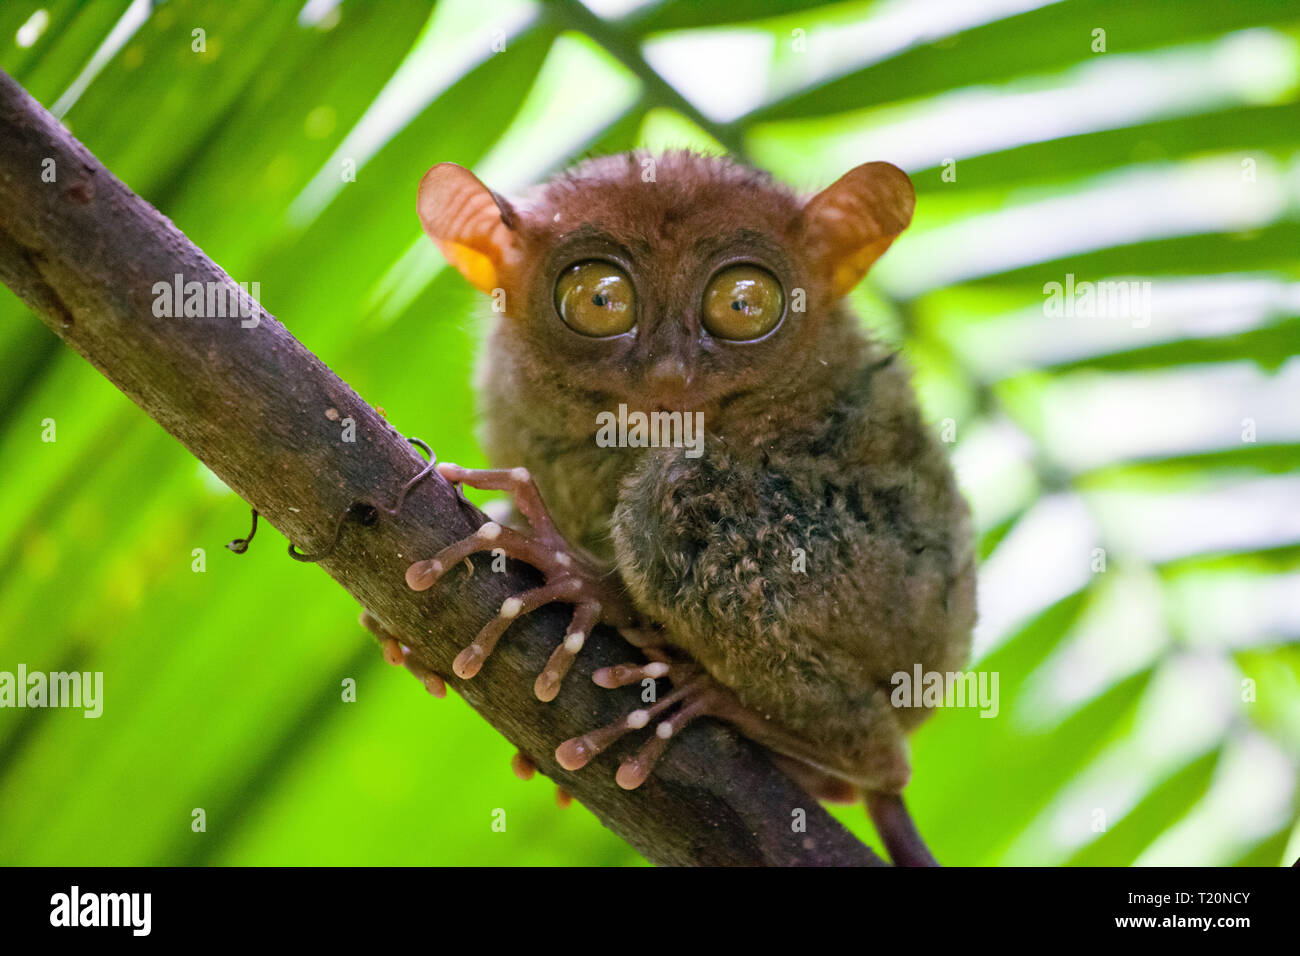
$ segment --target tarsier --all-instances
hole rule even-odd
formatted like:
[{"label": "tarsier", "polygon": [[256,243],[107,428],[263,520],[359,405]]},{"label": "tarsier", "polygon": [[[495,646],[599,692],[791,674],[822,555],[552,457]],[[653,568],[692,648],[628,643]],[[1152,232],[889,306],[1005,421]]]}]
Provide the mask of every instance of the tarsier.
[{"label": "tarsier", "polygon": [[[509,492],[525,523],[493,523],[408,570],[409,586],[428,589],[472,554],[499,549],[541,570],[546,584],[509,601],[456,658],[453,670],[464,679],[476,674],[513,619],[551,601],[574,604],[573,622],[535,685],[537,698],[551,700],[590,629],[601,621],[622,629],[649,661],[598,670],[593,679],[606,688],[667,676],[673,689],[614,725],[558,744],[559,765],[576,771],[623,734],[642,730],[648,741],[616,771],[622,787],[640,786],[671,739],[692,719],[706,714],[728,722],[757,743],[816,797],[865,796],[894,859],[910,855],[892,807],[910,774],[905,737],[929,711],[892,707],[892,674],[957,670],[966,663],[974,617],[974,561],[969,516],[940,443],[922,421],[903,362],[865,333],[844,298],[911,221],[915,196],[907,175],[888,163],[866,163],[808,200],[737,161],[681,151],[655,157],[634,153],[588,160],[513,205],[456,164],[434,165],[419,184],[418,211],[424,228],[453,267],[504,306],[481,365],[482,439],[495,471],[437,466],[449,481]],[[702,454],[689,458],[680,447],[601,447],[595,440],[599,417],[622,405],[644,412],[703,413]]]}]

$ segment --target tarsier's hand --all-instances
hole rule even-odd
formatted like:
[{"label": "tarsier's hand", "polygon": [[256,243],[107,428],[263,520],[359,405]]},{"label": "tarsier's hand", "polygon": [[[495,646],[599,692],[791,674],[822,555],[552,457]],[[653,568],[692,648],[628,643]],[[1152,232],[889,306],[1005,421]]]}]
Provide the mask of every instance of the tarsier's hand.
[{"label": "tarsier's hand", "polygon": [[645,782],[669,744],[689,723],[700,717],[711,717],[727,722],[745,736],[767,747],[770,758],[815,798],[842,803],[854,803],[861,797],[860,789],[801,760],[785,756],[803,749],[801,741],[749,706],[744,705],[732,690],[712,678],[705,670],[678,650],[663,643],[661,631],[649,634],[624,628],[620,630],[629,642],[642,649],[651,662],[601,668],[593,673],[593,681],[604,688],[616,688],[666,677],[672,682],[672,690],[661,698],[642,699],[648,706],[636,709],[618,721],[562,743],[556,750],[556,759],[565,770],[578,770],[629,732],[648,727],[664,713],[672,710],[671,715],[654,724],[651,736],[635,755],[623,761],[616,774],[616,782],[625,789],[635,789]]},{"label": "tarsier's hand", "polygon": [[513,620],[554,601],[574,604],[575,611],[563,639],[536,680],[534,691],[539,700],[552,701],[592,627],[601,622],[622,626],[633,624],[633,611],[617,587],[580,552],[570,546],[555,527],[528,472],[525,468],[473,470],[449,463],[439,463],[436,470],[449,481],[483,489],[509,492],[518,510],[528,521],[532,530],[525,532],[489,520],[471,535],[443,549],[431,559],[414,562],[406,571],[406,581],[413,590],[426,590],[470,555],[499,549],[505,556],[529,563],[544,574],[543,586],[505,599],[496,617],[489,621],[455,659],[452,670],[464,680],[475,676]]},{"label": "tarsier's hand", "polygon": [[[673,712],[655,724],[652,736],[635,755],[621,763],[615,779],[625,789],[637,788],[646,780],[671,739],[696,717],[708,715],[732,722],[742,730],[763,720],[743,707],[732,693],[679,653],[673,654],[658,631],[637,629],[634,611],[621,592],[557,531],[526,468],[472,470],[444,462],[436,467],[446,480],[486,490],[507,491],[532,528],[526,532],[489,521],[473,534],[443,549],[433,558],[412,563],[405,578],[414,590],[426,590],[471,554],[500,549],[506,556],[527,562],[545,575],[543,586],[506,599],[498,613],[457,657],[452,667],[463,680],[475,676],[513,619],[555,601],[575,604],[575,611],[565,635],[536,681],[534,691],[539,700],[552,701],[592,627],[601,622],[618,627],[629,641],[643,650],[650,662],[603,668],[592,674],[596,683],[609,689],[666,677],[672,681],[672,691],[610,725],[561,743],[556,752],[557,761],[567,770],[578,770],[628,732],[646,728],[664,713]],[[387,654],[400,653],[385,644]]]}]

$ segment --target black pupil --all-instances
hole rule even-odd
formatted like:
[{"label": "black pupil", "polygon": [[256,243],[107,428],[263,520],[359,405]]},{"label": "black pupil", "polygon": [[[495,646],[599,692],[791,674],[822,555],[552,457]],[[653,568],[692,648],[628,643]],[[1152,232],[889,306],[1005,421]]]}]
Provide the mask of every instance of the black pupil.
[{"label": "black pupil", "polygon": [[598,307],[604,307],[608,301],[605,296],[599,293],[592,295],[592,303]]},{"label": "black pupil", "polygon": [[745,308],[746,304],[743,299],[738,299],[732,301],[731,308],[735,311],[741,311]]}]

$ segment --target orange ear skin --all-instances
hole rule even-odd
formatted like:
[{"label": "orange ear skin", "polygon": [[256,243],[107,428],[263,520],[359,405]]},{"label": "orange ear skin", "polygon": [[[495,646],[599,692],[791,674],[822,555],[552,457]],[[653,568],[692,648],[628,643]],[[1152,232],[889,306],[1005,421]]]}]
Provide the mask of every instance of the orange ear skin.
[{"label": "orange ear skin", "polygon": [[835,297],[844,296],[862,279],[873,264],[911,222],[915,204],[915,193],[910,180],[902,170],[886,162],[872,162],[855,167],[830,186],[810,199],[804,208],[802,218],[810,243],[829,264]]},{"label": "orange ear skin", "polygon": [[418,193],[417,210],[424,229],[448,261],[475,287],[489,295],[499,286],[502,266],[513,261],[517,254],[516,235],[512,227],[517,217],[508,203],[490,190],[469,171],[453,163],[441,163],[430,168],[421,179]]}]

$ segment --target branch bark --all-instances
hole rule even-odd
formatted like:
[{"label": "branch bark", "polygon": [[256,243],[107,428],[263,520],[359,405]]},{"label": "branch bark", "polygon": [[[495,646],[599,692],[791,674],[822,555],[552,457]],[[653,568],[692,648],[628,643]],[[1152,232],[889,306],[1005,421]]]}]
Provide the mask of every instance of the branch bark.
[{"label": "branch bark", "polygon": [[[257,327],[244,328],[239,318],[158,318],[153,315],[154,284],[181,275],[186,281],[234,283],[161,214],[122,184],[11,78],[0,71],[0,277],[56,332],[302,550],[319,551],[332,539],[339,516],[357,499],[388,505],[425,463],[401,435],[259,305]],[[450,670],[455,653],[509,595],[539,583],[531,571],[461,577],[419,595],[404,586],[407,565],[472,532],[484,519],[435,473],[415,487],[396,519],[383,514],[372,526],[349,521],[335,551],[319,564],[514,744],[648,859],[661,864],[735,864],[876,865],[882,862],[765,758],[759,748],[718,723],[705,721],[688,728],[643,787],[628,793],[614,783],[617,750],[577,773],[562,772],[552,756],[557,742],[613,720],[636,705],[636,688],[602,691],[589,680],[594,668],[635,658],[617,634],[596,632],[589,641],[554,704],[537,702],[531,684],[563,631],[563,610],[548,607],[516,622],[477,678],[461,682]],[[356,441],[343,442],[338,419],[354,419]],[[806,810],[807,832],[792,833],[792,811]],[[52,160],[56,182],[42,179]]]}]

